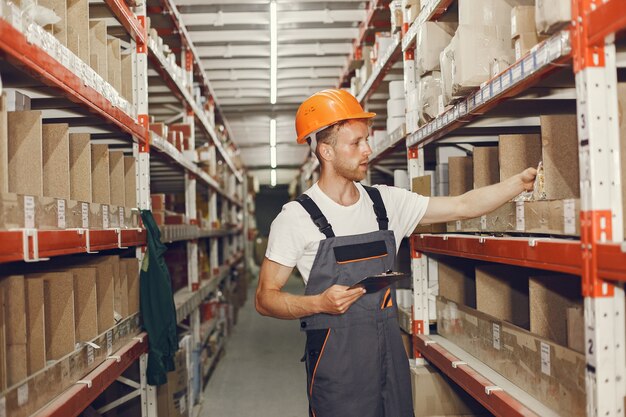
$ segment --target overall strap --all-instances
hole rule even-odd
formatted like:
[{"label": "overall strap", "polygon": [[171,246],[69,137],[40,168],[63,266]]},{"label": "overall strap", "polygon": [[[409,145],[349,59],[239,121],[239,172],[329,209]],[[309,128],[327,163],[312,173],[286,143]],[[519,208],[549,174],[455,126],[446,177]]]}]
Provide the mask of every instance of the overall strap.
[{"label": "overall strap", "polygon": [[376,214],[377,220],[379,226],[379,230],[388,230],[388,226],[389,220],[387,216],[387,212],[382,198],[378,189],[373,187],[367,186],[363,186],[366,191],[373,202],[373,206],[375,214]]},{"label": "overall strap", "polygon": [[319,208],[311,198],[307,194],[302,194],[295,200],[301,204],[308,213],[315,224],[318,228],[320,232],[324,234],[328,238],[335,237],[334,230],[333,232],[332,227],[328,222],[325,216],[324,216]]}]

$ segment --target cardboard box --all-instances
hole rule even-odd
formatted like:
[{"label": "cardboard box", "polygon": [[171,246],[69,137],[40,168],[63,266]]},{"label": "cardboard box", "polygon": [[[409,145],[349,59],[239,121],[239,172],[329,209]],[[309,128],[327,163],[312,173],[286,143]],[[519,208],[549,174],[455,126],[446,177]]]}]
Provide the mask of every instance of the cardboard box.
[{"label": "cardboard box", "polygon": [[140,294],[139,261],[133,257],[128,259],[120,259],[120,263],[125,269],[127,279],[128,309],[128,315],[132,315],[139,312],[140,308]]},{"label": "cardboard box", "polygon": [[26,276],[25,284],[26,290],[26,306],[27,342],[28,352],[27,356],[28,374],[29,376],[44,368],[46,364],[46,321],[45,317],[44,284],[42,278],[35,276]]},{"label": "cardboard box", "polygon": [[6,386],[12,386],[24,380],[28,376],[27,363],[27,337],[26,314],[26,296],[24,276],[20,275],[11,276],[0,278],[0,285],[4,298],[0,298],[0,306],[3,310],[5,338],[5,344],[0,346],[4,351],[6,348]]},{"label": "cardboard box", "polygon": [[577,117],[574,113],[570,115],[544,115],[540,116],[543,163],[545,179],[544,185],[547,200],[556,200],[580,197],[579,162],[577,127]]},{"label": "cardboard box", "polygon": [[488,146],[484,147],[474,147],[473,154],[473,184],[475,189],[494,184],[499,183],[499,171],[498,150],[498,146]]},{"label": "cardboard box", "polygon": [[[411,191],[424,196],[432,196],[431,185],[431,175],[425,175],[427,176],[417,177],[412,179]],[[413,233],[446,233],[446,224],[442,223],[432,224],[428,225],[419,223],[416,227]]]},{"label": "cardboard box", "polygon": [[529,295],[528,274],[525,269],[506,265],[486,265],[476,267],[476,304],[479,311],[516,325],[525,329],[529,329]]},{"label": "cardboard box", "polygon": [[413,396],[414,417],[439,416],[457,416],[480,415],[488,415],[486,410],[460,386],[446,376],[435,368],[429,365],[423,366],[411,367],[411,380]]},{"label": "cardboard box", "polygon": [[[169,131],[179,132],[179,140],[181,144],[181,150],[188,150],[192,149],[191,136],[192,136],[191,125],[183,123],[173,124],[169,125]],[[182,139],[181,137],[182,134]]]},{"label": "cardboard box", "polygon": [[50,33],[62,44],[67,46],[67,15],[66,0],[38,0],[37,4],[50,10],[61,19],[57,23],[47,25],[43,28]]},{"label": "cardboard box", "polygon": [[151,194],[151,201],[152,211],[155,212],[164,212],[166,207],[165,194],[160,193],[158,194]]},{"label": "cardboard box", "polygon": [[119,94],[122,90],[121,71],[121,53],[120,40],[116,38],[111,39],[107,39],[107,79],[109,83]]},{"label": "cardboard box", "polygon": [[467,156],[465,157],[450,157],[448,160],[449,182],[449,190],[450,196],[456,196],[461,195],[468,191],[472,190],[473,186],[473,166],[472,157]]},{"label": "cardboard box", "polygon": [[69,134],[70,154],[70,199],[82,202],[92,202],[92,160],[91,152],[90,135],[86,133]]},{"label": "cardboard box", "polygon": [[89,23],[90,45],[90,67],[106,81],[108,77],[107,62],[107,25],[105,20],[91,20]]},{"label": "cardboard box", "polygon": [[[574,307],[582,307],[581,285],[580,277],[565,275],[547,275],[543,276],[529,276],[530,318],[530,332],[564,346],[568,346],[567,332],[568,334],[567,309]],[[582,326],[580,330],[585,331]]]},{"label": "cardboard box", "polygon": [[42,126],[42,135],[43,147],[42,151],[43,165],[43,196],[65,199],[70,199],[70,173],[69,140],[69,126],[66,124],[46,124]]},{"label": "cardboard box", "polygon": [[416,37],[415,66],[418,77],[432,71],[436,71],[440,69],[440,54],[451,41],[456,29],[455,25],[436,22],[424,22],[418,29]]},{"label": "cardboard box", "polygon": [[168,127],[163,123],[150,123],[149,126],[149,130],[164,139],[167,139],[168,135]]},{"label": "cardboard box", "polygon": [[474,308],[476,307],[476,287],[475,262],[466,260],[461,258],[437,258],[438,271],[439,295],[444,297],[459,304],[468,306]]},{"label": "cardboard box", "polygon": [[34,196],[43,196],[42,132],[41,111],[8,112],[8,158],[9,168],[8,172],[9,186],[9,192]]},{"label": "cardboard box", "polygon": [[85,63],[90,63],[90,47],[89,42],[90,38],[89,29],[89,4],[88,0],[67,0],[67,40],[68,38],[67,47]]},{"label": "cardboard box", "polygon": [[513,7],[511,11],[511,39],[517,38],[520,34],[525,33],[536,32],[535,23],[535,7],[531,5],[519,5]]},{"label": "cardboard box", "polygon": [[137,207],[137,183],[136,160],[134,156],[124,156],[124,180],[125,188],[125,207],[129,209]]},{"label": "cardboard box", "polygon": [[8,130],[7,111],[6,94],[0,94],[0,194],[9,193],[9,179],[8,181],[9,173],[8,146]]},{"label": "cardboard box", "polygon": [[566,309],[567,329],[567,346],[571,349],[584,354],[585,350],[585,337],[584,310],[580,307],[570,307]]},{"label": "cardboard box", "polygon": [[75,313],[74,317],[76,333],[76,342],[83,342],[92,340],[98,336],[98,331],[97,272],[96,268],[77,267],[68,270],[73,276],[74,299]]},{"label": "cardboard box", "polygon": [[525,330],[494,317],[438,297],[437,301],[438,329],[439,334],[451,341],[481,361],[488,364],[494,370],[532,396],[561,415],[581,417],[586,416],[585,376],[586,362],[584,355],[535,335]]},{"label": "cardboard box", "polygon": [[97,333],[102,334],[104,333],[115,325],[114,316],[114,275],[113,264],[110,259],[110,256],[87,257],[89,258],[79,257],[71,258],[73,264],[78,268],[94,268],[96,272],[97,317],[98,328]]},{"label": "cardboard box", "polygon": [[520,173],[529,167],[537,167],[542,157],[541,136],[537,134],[516,134],[514,135],[500,135],[498,148],[499,152],[500,182],[504,180]]},{"label": "cardboard box", "polygon": [[[4,315],[4,307],[3,303],[0,303],[0,344],[3,348],[0,351],[0,391],[4,391],[7,387],[6,355],[6,349],[4,348],[6,345],[6,330],[6,323]],[[0,300],[4,300],[4,292],[1,286],[0,289]]]},{"label": "cardboard box", "polygon": [[554,33],[570,24],[572,18],[571,1],[567,0],[536,0],[535,5],[535,22],[538,33],[549,35]]},{"label": "cardboard box", "polygon": [[125,200],[125,177],[124,154],[122,151],[110,151],[109,156],[110,191],[110,205],[126,207]]},{"label": "cardboard box", "polygon": [[526,32],[518,34],[514,41],[515,61],[520,60],[524,56],[536,45],[541,42],[542,39],[534,32]]},{"label": "cardboard box", "polygon": [[167,376],[168,383],[157,387],[157,407],[159,417],[186,417],[189,412],[187,405],[188,395],[188,372],[186,362],[186,351],[181,349],[175,354],[175,362],[176,368],[174,372],[169,372]]},{"label": "cardboard box", "polygon": [[110,194],[110,165],[108,145],[98,144],[91,144],[91,168],[92,190],[92,203],[109,204],[111,203]]},{"label": "cardboard box", "polygon": [[503,205],[492,212],[485,215],[478,219],[480,223],[480,231],[483,231],[495,233],[503,233],[508,231],[515,230],[516,224],[516,205],[512,202],[508,202]]},{"label": "cardboard box", "polygon": [[123,53],[121,56],[121,94],[129,103],[134,104],[134,98],[133,94],[134,88],[134,80],[135,80],[133,68],[133,57],[132,53]]},{"label": "cardboard box", "polygon": [[42,279],[44,291],[45,330],[46,350],[46,360],[57,360],[70,353],[74,350],[76,341],[74,315],[74,279],[71,273],[67,272],[47,272],[49,273],[33,274]]},{"label": "cardboard box", "polygon": [[[516,217],[523,216],[521,222],[518,220],[512,224],[524,225],[524,232],[530,233],[541,234],[576,236],[580,236],[580,199],[567,199],[565,200],[543,201],[532,201],[523,203],[523,210],[516,212]],[[520,231],[522,230],[510,229],[508,231]]]}]

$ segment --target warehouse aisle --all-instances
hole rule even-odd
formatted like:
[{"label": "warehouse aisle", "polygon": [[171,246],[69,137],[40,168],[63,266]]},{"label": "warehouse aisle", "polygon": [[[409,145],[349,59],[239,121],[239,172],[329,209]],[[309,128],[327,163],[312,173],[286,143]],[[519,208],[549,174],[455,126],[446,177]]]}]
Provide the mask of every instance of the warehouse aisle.
[{"label": "warehouse aisle", "polygon": [[[300,417],[308,415],[304,366],[300,361],[304,347],[304,336],[299,330],[299,322],[274,319],[260,316],[254,308],[254,291],[257,285],[255,280],[251,285],[248,301],[239,314],[239,321],[227,343],[224,356],[218,365],[205,390],[201,417]],[[288,292],[302,295],[303,289],[301,278],[292,277],[284,288]]]}]

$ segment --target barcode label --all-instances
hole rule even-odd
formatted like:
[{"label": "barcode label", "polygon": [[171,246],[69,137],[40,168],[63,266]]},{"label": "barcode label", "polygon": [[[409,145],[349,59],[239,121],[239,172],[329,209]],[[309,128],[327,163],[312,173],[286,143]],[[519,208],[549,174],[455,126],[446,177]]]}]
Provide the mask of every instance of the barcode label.
[{"label": "barcode label", "polygon": [[87,345],[87,360],[88,366],[92,364],[94,362],[95,358],[95,352],[94,348],[90,345]]},{"label": "barcode label", "polygon": [[550,345],[544,342],[541,342],[541,372],[549,376],[551,375],[551,371],[550,350]]},{"label": "barcode label", "polygon": [[7,398],[3,397],[1,398],[0,399],[0,417],[7,417],[6,410],[6,399]]},{"label": "barcode label", "polygon": [[107,205],[102,205],[103,226],[104,229],[108,229],[109,227],[109,206]]},{"label": "barcode label", "polygon": [[59,229],[65,229],[66,227],[66,203],[64,199],[61,199],[57,200],[57,225]]},{"label": "barcode label", "polygon": [[457,220],[455,224],[456,228],[456,231],[461,231],[462,227],[462,222],[459,220]]},{"label": "barcode label", "polygon": [[18,406],[20,407],[24,405],[28,402],[29,394],[29,390],[28,383],[24,384],[18,388],[17,393],[17,398]]},{"label": "barcode label", "polygon": [[568,199],[563,201],[564,216],[564,233],[567,234],[572,235],[576,233],[576,225],[575,218],[576,220],[575,205],[575,201],[572,199]]},{"label": "barcode label", "polygon": [[124,220],[125,216],[124,207],[122,207],[120,206],[118,210],[119,216],[119,227],[122,228],[126,225],[124,225]]},{"label": "barcode label", "polygon": [[524,202],[516,202],[516,231],[522,231],[522,233],[525,229],[524,205]]},{"label": "barcode label", "polygon": [[89,228],[89,203],[83,202],[81,204],[82,224],[82,228]]},{"label": "barcode label", "polygon": [[487,230],[487,217],[486,215],[482,215],[480,219],[480,226],[483,231]]},{"label": "barcode label", "polygon": [[24,196],[24,227],[32,229],[35,228],[35,200],[33,196]]},{"label": "barcode label", "polygon": [[109,330],[106,335],[107,341],[107,355],[111,355],[113,347],[113,335],[111,330]]},{"label": "barcode label", "polygon": [[494,349],[499,350],[500,350],[501,346],[500,335],[500,325],[495,323],[493,323],[493,345]]}]

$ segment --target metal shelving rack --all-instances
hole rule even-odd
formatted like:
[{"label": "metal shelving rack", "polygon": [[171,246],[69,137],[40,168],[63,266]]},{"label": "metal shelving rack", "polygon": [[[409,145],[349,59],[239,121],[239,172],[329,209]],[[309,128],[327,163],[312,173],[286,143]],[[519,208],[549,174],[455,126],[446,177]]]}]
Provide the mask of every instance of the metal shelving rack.
[{"label": "metal shelving rack", "polygon": [[[137,201],[140,209],[150,209],[150,161],[156,158],[166,162],[184,175],[187,216],[195,219],[195,196],[197,180],[210,191],[212,220],[209,230],[191,224],[183,231],[164,225],[162,232],[164,241],[188,240],[189,261],[189,286],[174,295],[178,324],[189,318],[189,327],[195,342],[200,342],[199,308],[205,298],[229,280],[231,269],[242,261],[244,244],[241,227],[217,227],[218,198],[222,209],[236,214],[244,205],[242,200],[245,175],[238,169],[206,115],[191,95],[191,90],[177,84],[166,70],[160,73],[184,102],[186,122],[193,124],[197,120],[201,129],[220,154],[221,159],[236,179],[236,194],[228,194],[216,180],[202,171],[188,154],[181,153],[161,138],[151,136],[149,131],[148,62],[157,58],[149,48],[150,40],[146,31],[147,7],[143,3],[131,10],[123,0],[105,0],[110,12],[128,33],[133,56],[135,105],[113,101],[106,91],[84,76],[89,65],[64,48],[41,44],[43,30],[11,4],[0,2],[0,56],[14,66],[81,107],[127,138],[137,160]],[[116,380],[121,380],[132,388],[133,392],[107,406],[109,410],[139,396],[143,416],[156,416],[156,390],[145,382],[148,342],[146,333],[141,333],[140,318],[138,314],[124,320],[94,340],[94,345],[88,344],[0,394],[0,415],[26,415],[65,416],[78,415]],[[136,247],[138,263],[142,256],[147,233],[141,228],[116,228],[100,230],[79,229],[67,230],[47,230],[27,229],[0,231],[0,263],[20,261],[35,262],[58,256],[132,247]],[[213,92],[175,7],[167,0],[165,5],[185,44],[182,59],[190,85],[198,83],[206,98],[213,98]],[[197,239],[209,239],[211,243],[211,263],[214,267],[209,280],[199,283],[197,259]],[[139,359],[140,381],[133,381],[119,377]],[[221,120],[230,134],[227,122],[220,113]],[[217,243],[222,238],[225,242],[220,249]],[[223,264],[218,264],[220,250]],[[13,404],[19,404],[17,409],[11,408]]]}]

